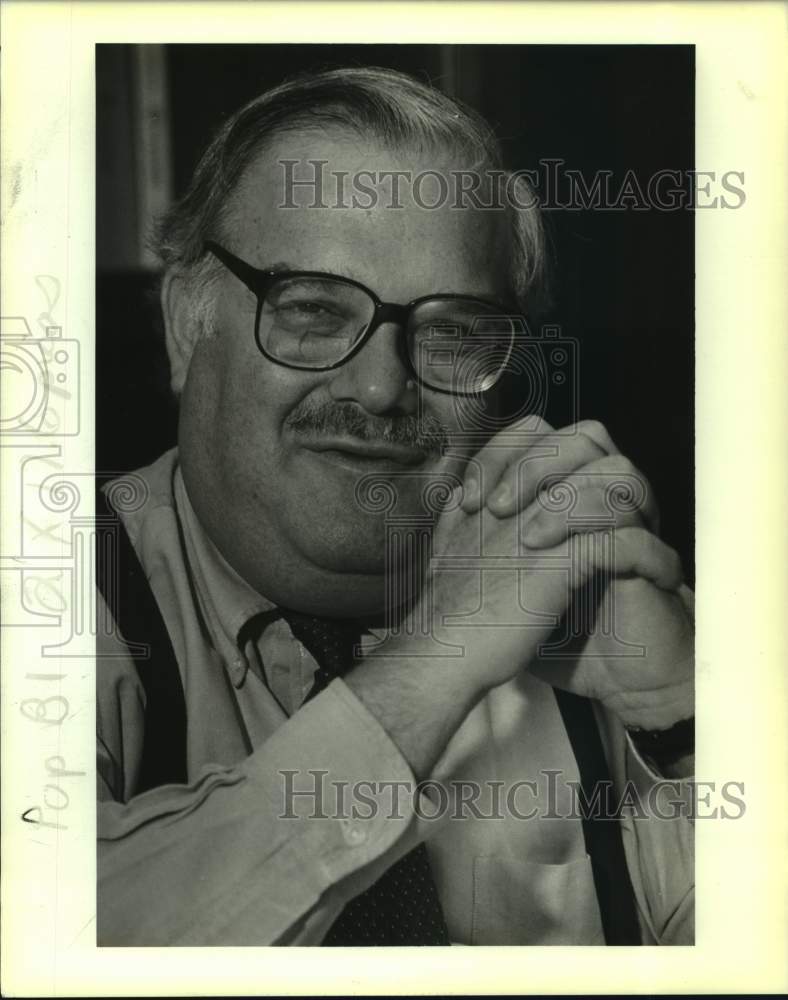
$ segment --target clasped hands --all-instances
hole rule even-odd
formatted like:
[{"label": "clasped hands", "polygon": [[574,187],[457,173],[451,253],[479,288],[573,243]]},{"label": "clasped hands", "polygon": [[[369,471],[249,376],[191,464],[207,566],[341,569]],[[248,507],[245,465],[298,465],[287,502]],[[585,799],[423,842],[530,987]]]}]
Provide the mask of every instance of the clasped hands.
[{"label": "clasped hands", "polygon": [[[494,437],[467,463],[461,488],[436,525],[433,541],[434,564],[429,571],[431,615],[437,637],[463,647],[463,667],[485,688],[496,686],[526,668],[555,686],[601,701],[629,727],[660,731],[693,714],[694,634],[690,592],[683,584],[679,555],[658,537],[658,511],[648,482],[629,460],[620,453],[603,425],[587,420],[557,432],[539,418],[531,417]],[[592,577],[603,580],[594,609],[595,625],[562,657],[540,655],[556,624]],[[482,558],[475,573],[462,558],[453,569],[451,559],[475,554],[504,557],[490,569]],[[504,558],[514,547],[527,557],[518,569],[507,568]],[[570,497],[571,517],[562,498]]]}]

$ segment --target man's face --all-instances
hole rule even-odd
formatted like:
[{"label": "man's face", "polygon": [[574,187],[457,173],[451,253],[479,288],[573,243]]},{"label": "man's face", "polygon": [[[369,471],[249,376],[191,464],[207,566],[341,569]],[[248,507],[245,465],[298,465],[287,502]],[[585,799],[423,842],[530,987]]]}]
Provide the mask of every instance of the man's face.
[{"label": "man's face", "polygon": [[[460,472],[471,449],[442,455],[417,428],[443,426],[450,444],[457,442],[461,404],[458,398],[414,384],[398,350],[399,327],[381,324],[361,350],[340,367],[326,372],[292,370],[262,356],[254,340],[256,297],[227,270],[216,291],[215,334],[197,341],[181,400],[180,455],[189,497],[203,525],[223,556],[253,587],[272,600],[308,612],[341,615],[373,613],[382,609],[385,556],[385,516],[360,504],[356,491],[361,478],[373,474],[396,491],[396,515],[416,517],[424,513],[423,486],[441,472]],[[284,135],[250,167],[231,200],[225,247],[253,266],[331,272],[364,283],[384,301],[404,304],[426,295],[451,292],[501,299],[505,289],[505,243],[500,215],[446,205],[431,211],[416,205],[403,183],[400,209],[391,207],[390,186],[382,185],[374,208],[312,208],[313,192],[298,187],[289,194],[298,207],[285,209],[284,172],[279,160],[297,160],[296,177],[311,176],[308,159],[327,160],[325,172],[398,169],[449,171],[448,159],[396,152],[346,133],[311,133]],[[324,199],[333,202],[332,186]]]}]

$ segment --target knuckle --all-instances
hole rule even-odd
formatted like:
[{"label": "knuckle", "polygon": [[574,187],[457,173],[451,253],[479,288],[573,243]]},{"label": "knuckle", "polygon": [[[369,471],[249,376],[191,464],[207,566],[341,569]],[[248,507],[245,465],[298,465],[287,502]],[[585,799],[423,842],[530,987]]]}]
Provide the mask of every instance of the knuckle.
[{"label": "knuckle", "polygon": [[618,453],[618,449],[605,425],[601,421],[594,419],[582,420],[577,426],[576,424],[576,431],[591,440],[597,448],[601,450],[604,454],[610,455]]},{"label": "knuckle", "polygon": [[585,419],[578,422],[576,428],[584,433],[601,435],[607,435],[607,431],[604,425],[599,420],[593,419]]},{"label": "knuckle", "polygon": [[610,436],[605,426],[599,420],[593,419],[587,419],[577,423],[576,430],[590,438],[596,443],[602,441],[606,443],[610,441]]},{"label": "knuckle", "polygon": [[485,463],[485,457],[481,452],[468,459],[463,471],[463,474],[466,479],[473,477],[479,479]]},{"label": "knuckle", "polygon": [[609,472],[620,475],[633,476],[642,480],[643,478],[639,471],[632,461],[627,456],[621,455],[610,455],[604,461],[605,467]]},{"label": "knuckle", "polygon": [[581,454],[586,455],[586,461],[600,461],[610,456],[610,445],[598,433],[594,432],[589,433],[586,429],[578,428],[578,432],[574,440],[576,442],[575,447],[579,447],[582,449]]},{"label": "knuckle", "polygon": [[628,457],[620,455],[614,455],[600,461],[599,467],[610,479],[609,487],[623,491],[622,502],[629,496],[631,506],[641,510],[650,503],[651,491],[650,484],[645,476]]},{"label": "knuckle", "polygon": [[668,562],[671,576],[679,581],[683,579],[683,569],[681,557],[675,549],[669,546],[665,546],[666,551],[666,555]]},{"label": "knuckle", "polygon": [[655,539],[646,529],[639,525],[627,525],[617,530],[616,545],[625,546],[633,554],[641,556],[647,556],[652,550]]},{"label": "knuckle", "polygon": [[554,427],[536,413],[531,413],[520,419],[515,423],[514,428],[518,430],[526,431],[530,434],[536,435],[549,434],[554,431]]}]

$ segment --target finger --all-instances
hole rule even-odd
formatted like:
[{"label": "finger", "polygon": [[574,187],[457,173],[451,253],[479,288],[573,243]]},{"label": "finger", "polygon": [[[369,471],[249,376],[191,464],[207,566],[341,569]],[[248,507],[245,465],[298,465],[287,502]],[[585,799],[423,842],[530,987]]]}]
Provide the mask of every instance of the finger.
[{"label": "finger", "polygon": [[654,492],[648,479],[640,469],[628,458],[617,452],[590,464],[584,472],[595,477],[608,477],[606,503],[612,511],[621,511],[638,510],[649,529],[655,534],[659,534],[659,510]]},{"label": "finger", "polygon": [[572,564],[571,585],[576,588],[585,585],[594,573],[612,578],[633,574],[650,581],[665,591],[676,591],[682,584],[683,574],[679,555],[655,535],[641,527],[623,527],[612,539],[609,533],[591,531],[572,535],[567,543],[539,553],[539,557],[544,557],[544,564],[538,557],[529,572],[537,575],[542,571],[556,574],[556,557],[569,558]]},{"label": "finger", "polygon": [[589,530],[589,521],[595,521],[602,527],[619,529],[625,527],[644,525],[656,533],[658,526],[658,512],[650,485],[645,477],[624,456],[616,455],[606,457],[590,463],[575,473],[556,481],[542,481],[544,487],[524,515],[525,541],[529,548],[542,548],[557,544],[570,534],[578,530]]},{"label": "finger", "polygon": [[[626,527],[645,527],[645,523],[638,510],[610,512],[605,503],[605,490],[597,486],[580,486],[577,491],[576,508],[570,517],[565,510],[540,509],[526,521],[523,536],[526,546],[531,549],[545,549],[559,544],[571,535],[586,532],[592,528],[618,531]],[[557,485],[555,494],[562,494],[572,483],[563,481]]]},{"label": "finger", "polygon": [[527,452],[511,456],[509,464],[503,471],[498,483],[489,495],[487,506],[497,517],[508,517],[526,508],[535,498],[542,482],[549,476],[565,476],[580,468],[608,455],[591,435],[585,433],[580,423],[573,428],[578,432],[565,437],[551,435],[549,448],[544,438],[541,447],[533,447]]},{"label": "finger", "polygon": [[619,576],[631,573],[650,581],[663,590],[674,591],[680,587],[683,580],[683,571],[678,553],[655,535],[646,529],[629,527],[616,533],[613,548],[613,576]]},{"label": "finger", "polygon": [[502,475],[513,458],[520,457],[553,432],[553,428],[545,421],[536,415],[530,415],[499,432],[478,451],[468,462],[464,475],[462,508],[468,513],[476,512],[485,504],[488,496],[498,483]]},{"label": "finger", "polygon": [[612,439],[607,429],[600,421],[594,420],[584,420],[576,423],[573,428],[577,433],[581,433],[593,440],[602,451],[609,455],[616,455],[621,453]]}]

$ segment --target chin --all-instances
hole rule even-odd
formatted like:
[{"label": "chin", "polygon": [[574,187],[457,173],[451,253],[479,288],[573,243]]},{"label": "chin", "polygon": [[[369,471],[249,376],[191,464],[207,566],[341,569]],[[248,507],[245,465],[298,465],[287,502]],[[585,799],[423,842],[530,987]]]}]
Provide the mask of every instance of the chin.
[{"label": "chin", "polygon": [[318,535],[309,530],[300,534],[300,556],[315,569],[319,577],[319,583],[309,596],[320,603],[312,612],[343,617],[381,616],[394,595],[398,604],[408,603],[418,592],[420,584],[413,570],[423,567],[420,559],[418,568],[409,545],[406,550],[405,561],[396,557],[396,535],[391,546],[391,554],[387,556],[385,526],[379,520],[362,525],[355,522],[350,530],[341,530],[335,523],[331,530]]},{"label": "chin", "polygon": [[322,530],[316,530],[314,522],[302,525],[294,533],[293,537],[298,539],[298,546],[304,558],[321,569],[343,575],[382,576],[386,568],[386,530],[381,518],[353,519],[345,522],[334,519]]}]

